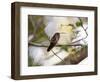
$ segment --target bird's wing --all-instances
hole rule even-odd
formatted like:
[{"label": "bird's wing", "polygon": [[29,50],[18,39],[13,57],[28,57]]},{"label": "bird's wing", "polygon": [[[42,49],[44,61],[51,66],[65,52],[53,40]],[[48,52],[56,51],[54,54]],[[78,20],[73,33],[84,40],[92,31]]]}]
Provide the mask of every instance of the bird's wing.
[{"label": "bird's wing", "polygon": [[53,43],[57,43],[60,37],[60,34],[59,33],[55,33],[53,37],[51,38],[50,42]]},{"label": "bird's wing", "polygon": [[57,43],[60,37],[60,35],[61,34],[58,33],[54,34],[54,35],[51,39],[50,44],[47,50],[48,51],[50,51]]}]

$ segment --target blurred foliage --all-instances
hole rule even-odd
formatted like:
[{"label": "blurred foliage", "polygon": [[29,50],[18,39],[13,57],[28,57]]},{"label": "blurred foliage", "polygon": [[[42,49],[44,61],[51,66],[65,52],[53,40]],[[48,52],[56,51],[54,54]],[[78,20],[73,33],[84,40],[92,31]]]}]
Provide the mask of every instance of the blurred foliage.
[{"label": "blurred foliage", "polygon": [[79,19],[78,17],[79,21],[77,22],[76,23],[77,28],[78,27],[83,26],[83,22],[80,17]]},{"label": "blurred foliage", "polygon": [[62,45],[60,46],[61,48],[62,49],[66,51],[68,51],[69,46],[65,45]]},{"label": "blurred foliage", "polygon": [[[88,55],[87,51],[88,49],[87,45],[83,45],[80,49],[76,48],[72,48],[68,50],[70,55],[69,54],[69,58],[74,64],[77,60],[78,64],[80,62],[79,59],[80,58],[81,58],[86,55],[87,56]],[[79,62],[78,63],[78,61],[79,61]]]},{"label": "blurred foliage", "polygon": [[41,66],[38,64],[33,62],[34,60],[30,58],[32,57],[28,56],[28,66]]},{"label": "blurred foliage", "polygon": [[28,18],[28,34],[31,33],[35,32],[34,31],[34,27],[35,28],[32,24],[31,20]]},{"label": "blurred foliage", "polygon": [[32,60],[30,56],[28,56],[28,66],[33,66],[33,64]]},{"label": "blurred foliage", "polygon": [[28,31],[29,33],[28,34],[32,33],[33,35],[34,33],[34,39],[31,41],[34,43],[39,43],[44,41],[48,39],[48,38],[44,30],[45,28],[45,23],[44,25],[42,18],[43,20],[43,16],[34,16],[30,15],[28,19],[29,20],[28,23]]},{"label": "blurred foliage", "polygon": [[76,21],[76,26],[78,27],[82,26],[82,21],[78,21],[77,23]]},{"label": "blurred foliage", "polygon": [[44,41],[48,39],[46,33],[44,32],[45,26],[43,23],[36,32],[36,34],[34,40],[31,42],[39,43]]}]

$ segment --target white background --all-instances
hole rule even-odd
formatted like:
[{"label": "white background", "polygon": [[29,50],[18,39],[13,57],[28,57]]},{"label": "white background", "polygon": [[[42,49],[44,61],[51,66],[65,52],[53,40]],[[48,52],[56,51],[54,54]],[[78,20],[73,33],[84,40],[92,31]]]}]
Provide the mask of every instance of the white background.
[{"label": "white background", "polygon": [[[45,3],[49,3],[62,4],[75,5],[79,5],[94,6],[98,6],[99,8],[99,12],[100,10],[100,0],[37,0],[39,1],[35,0],[1,0],[0,3],[0,82],[17,82],[14,80],[10,79],[11,67],[11,2],[14,1],[12,2],[17,1],[23,1],[27,2],[28,1],[32,2]],[[82,81],[81,82],[89,81],[98,82],[100,81],[100,70],[98,74],[99,75],[87,76],[71,77],[56,78],[42,79],[28,80],[30,82],[42,82],[40,81],[47,82],[57,81],[60,82],[67,82],[65,81],[70,82],[68,81],[72,82],[76,81],[78,82]],[[99,53],[100,55],[100,51],[99,49],[98,56],[98,62],[100,62],[100,57]],[[98,18],[100,18],[100,11],[98,14]],[[100,33],[100,28],[98,28],[98,34],[99,33]],[[27,80],[21,80],[23,82],[27,82]],[[98,43],[99,41],[100,43],[100,38],[98,38]],[[100,22],[100,19],[98,19],[98,22]],[[100,69],[100,65],[99,63],[99,68],[97,69]],[[100,26],[100,23],[99,25],[98,27]],[[100,49],[100,47],[97,48]],[[99,43],[97,44],[100,45]],[[99,34],[97,35],[100,35],[100,34]]]}]

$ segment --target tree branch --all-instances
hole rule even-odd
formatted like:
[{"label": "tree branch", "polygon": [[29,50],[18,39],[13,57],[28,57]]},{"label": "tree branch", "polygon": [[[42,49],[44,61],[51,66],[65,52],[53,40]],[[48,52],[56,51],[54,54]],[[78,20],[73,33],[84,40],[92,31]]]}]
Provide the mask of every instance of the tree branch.
[{"label": "tree branch", "polygon": [[[81,26],[82,27],[86,34],[86,37],[80,39],[71,43],[72,44],[80,41],[86,39],[88,35],[87,31],[86,31],[88,27],[85,29],[83,25],[83,22]],[[82,22],[82,21],[79,17],[80,22]]]},{"label": "tree branch", "polygon": [[[30,45],[40,47],[48,47],[49,45],[36,44],[35,44],[31,42],[29,42],[28,45]],[[66,45],[56,45],[55,47],[68,46],[84,46],[81,44],[70,44]]]}]

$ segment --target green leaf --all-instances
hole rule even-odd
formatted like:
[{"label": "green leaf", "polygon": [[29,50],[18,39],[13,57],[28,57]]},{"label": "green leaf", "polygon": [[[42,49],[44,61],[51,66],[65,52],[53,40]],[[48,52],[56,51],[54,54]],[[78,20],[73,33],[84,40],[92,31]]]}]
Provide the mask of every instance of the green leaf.
[{"label": "green leaf", "polygon": [[63,49],[66,51],[68,51],[68,46],[67,45],[64,45],[60,46],[62,50]]},{"label": "green leaf", "polygon": [[76,21],[76,26],[78,27],[82,26],[83,22],[82,24],[82,21],[78,21],[77,23]]},{"label": "green leaf", "polygon": [[31,20],[28,18],[28,33],[33,33],[34,32],[34,28],[35,28],[32,24]]}]

